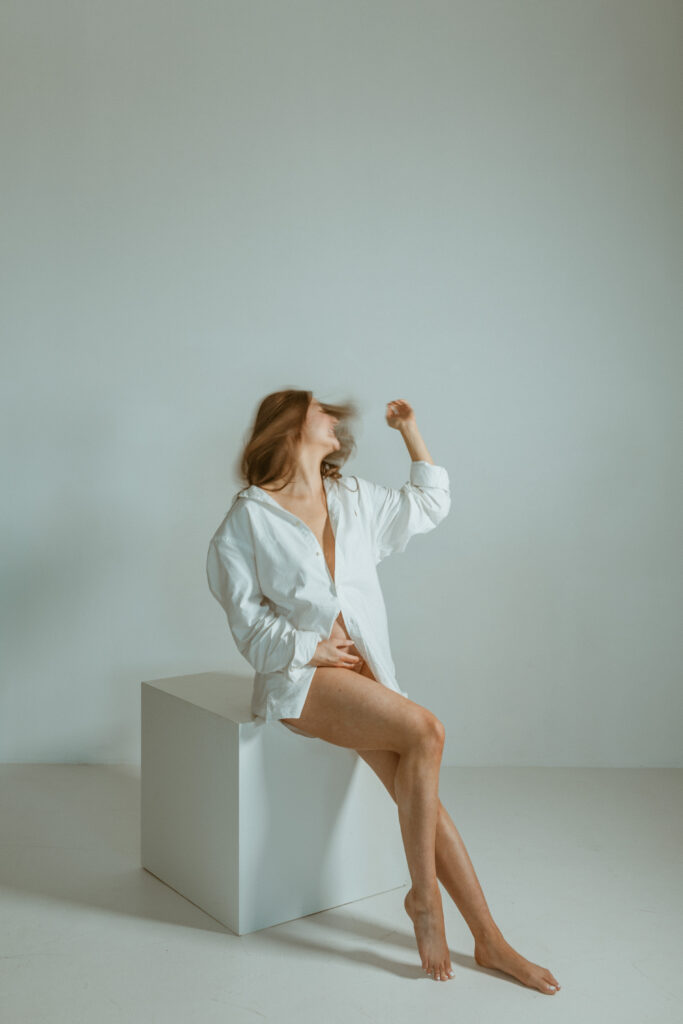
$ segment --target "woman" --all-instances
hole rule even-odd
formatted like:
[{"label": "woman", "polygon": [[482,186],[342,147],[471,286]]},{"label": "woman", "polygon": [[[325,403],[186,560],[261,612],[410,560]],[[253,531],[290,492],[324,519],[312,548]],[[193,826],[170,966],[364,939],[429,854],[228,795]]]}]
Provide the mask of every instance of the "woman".
[{"label": "woman", "polygon": [[376,773],[396,803],[412,885],[403,904],[412,921],[424,972],[443,982],[453,976],[445,933],[439,879],[458,907],[474,935],[474,957],[480,965],[501,970],[544,993],[553,994],[560,988],[550,971],[521,957],[505,940],[493,920],[462,839],[439,798],[438,787],[445,728],[436,716],[414,701],[398,685],[390,649],[385,607],[375,565],[388,554],[403,551],[411,536],[431,530],[448,514],[450,503],[448,472],[433,462],[418,429],[413,409],[404,399],[387,403],[386,423],[401,434],[411,457],[410,478],[399,491],[351,475],[346,482],[339,470],[355,446],[348,425],[356,406],[322,404],[309,391],[289,389],[269,395],[261,403],[239,468],[248,485],[240,491],[210,543],[207,564],[208,585],[225,610],[236,645],[256,671],[251,712],[267,720],[276,719],[299,734],[356,750]]}]

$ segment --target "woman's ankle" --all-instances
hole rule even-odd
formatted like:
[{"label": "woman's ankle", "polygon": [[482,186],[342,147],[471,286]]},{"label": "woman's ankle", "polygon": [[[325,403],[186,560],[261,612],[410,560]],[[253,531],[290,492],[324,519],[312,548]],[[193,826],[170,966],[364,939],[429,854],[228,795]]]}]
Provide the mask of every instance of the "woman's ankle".
[{"label": "woman's ankle", "polygon": [[414,909],[423,911],[427,911],[443,907],[440,890],[437,882],[433,887],[428,885],[417,888],[413,885],[407,895]]}]

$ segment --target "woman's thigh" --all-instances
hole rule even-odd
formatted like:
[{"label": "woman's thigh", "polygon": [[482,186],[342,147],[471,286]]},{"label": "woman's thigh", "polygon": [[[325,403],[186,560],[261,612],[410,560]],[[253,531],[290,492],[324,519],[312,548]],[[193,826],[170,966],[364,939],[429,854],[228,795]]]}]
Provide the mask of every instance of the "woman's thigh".
[{"label": "woman's thigh", "polygon": [[373,678],[347,668],[335,667],[318,667],[314,674],[304,707],[297,719],[282,719],[313,736],[339,746],[362,750],[396,751],[399,755],[419,741],[432,741],[437,745],[443,743],[443,727],[437,717],[423,707],[380,683]]},{"label": "woman's thigh", "polygon": [[[357,751],[374,771],[396,803],[395,786],[394,782],[396,770],[400,759],[400,754],[392,750],[368,750]],[[374,680],[375,678],[366,662],[364,662],[360,671],[365,675]]]}]

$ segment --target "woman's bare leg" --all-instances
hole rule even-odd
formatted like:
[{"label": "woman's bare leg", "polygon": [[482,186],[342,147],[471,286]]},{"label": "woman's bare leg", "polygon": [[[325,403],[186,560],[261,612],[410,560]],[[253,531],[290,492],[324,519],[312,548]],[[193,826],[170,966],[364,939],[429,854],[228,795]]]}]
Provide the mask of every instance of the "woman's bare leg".
[{"label": "woman's bare leg", "polygon": [[[438,878],[457,906],[468,925],[475,940],[474,956],[479,965],[501,970],[514,976],[527,985],[547,994],[554,994],[560,987],[550,971],[522,957],[506,941],[494,921],[461,836],[445,808],[439,799],[436,833],[436,868]],[[393,752],[382,750],[371,751],[363,750],[358,753],[374,770],[395,801],[395,779],[399,764],[398,758]]]},{"label": "woman's bare leg", "polygon": [[[401,831],[411,877],[412,885],[404,901],[406,911],[412,919],[419,947],[421,938],[426,948],[440,943],[440,937],[445,935],[442,901],[438,886],[436,864],[436,828],[439,800],[438,791],[439,773],[445,735],[442,724],[436,718],[432,726],[440,726],[427,732],[424,743],[417,743],[399,756],[394,778],[395,794]],[[434,971],[434,980],[447,980],[452,974],[449,955],[446,949],[446,962],[440,966],[422,963],[427,972]]]},{"label": "woman's bare leg", "polygon": [[435,846],[439,772],[444,740],[444,727],[432,713],[386,687],[347,668],[319,667],[316,671],[300,718],[283,720],[332,744],[357,750],[387,750],[396,755],[395,794],[401,831],[412,884],[406,909],[412,918],[423,968],[438,980],[447,980],[452,974],[450,955],[445,935],[442,902],[436,872]]}]

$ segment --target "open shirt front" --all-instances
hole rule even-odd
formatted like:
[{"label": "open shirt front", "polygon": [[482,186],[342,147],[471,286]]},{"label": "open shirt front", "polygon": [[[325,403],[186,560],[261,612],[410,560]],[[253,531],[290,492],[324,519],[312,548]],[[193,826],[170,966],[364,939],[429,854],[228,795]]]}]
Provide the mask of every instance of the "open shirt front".
[{"label": "open shirt front", "polygon": [[398,490],[354,476],[323,479],[335,545],[335,581],[314,532],[297,516],[281,506],[267,491],[254,484],[235,494],[231,507],[210,540],[206,566],[209,589],[226,612],[230,630],[238,649],[255,671],[251,712],[267,721],[284,717],[299,718],[317,666],[309,664],[320,641],[328,638],[341,609],[351,639],[379,682],[407,698],[408,694],[399,687],[390,648],[386,610],[376,565],[391,553],[402,552],[413,535],[432,531],[451,509],[448,470],[423,460],[411,461],[409,480]]}]

